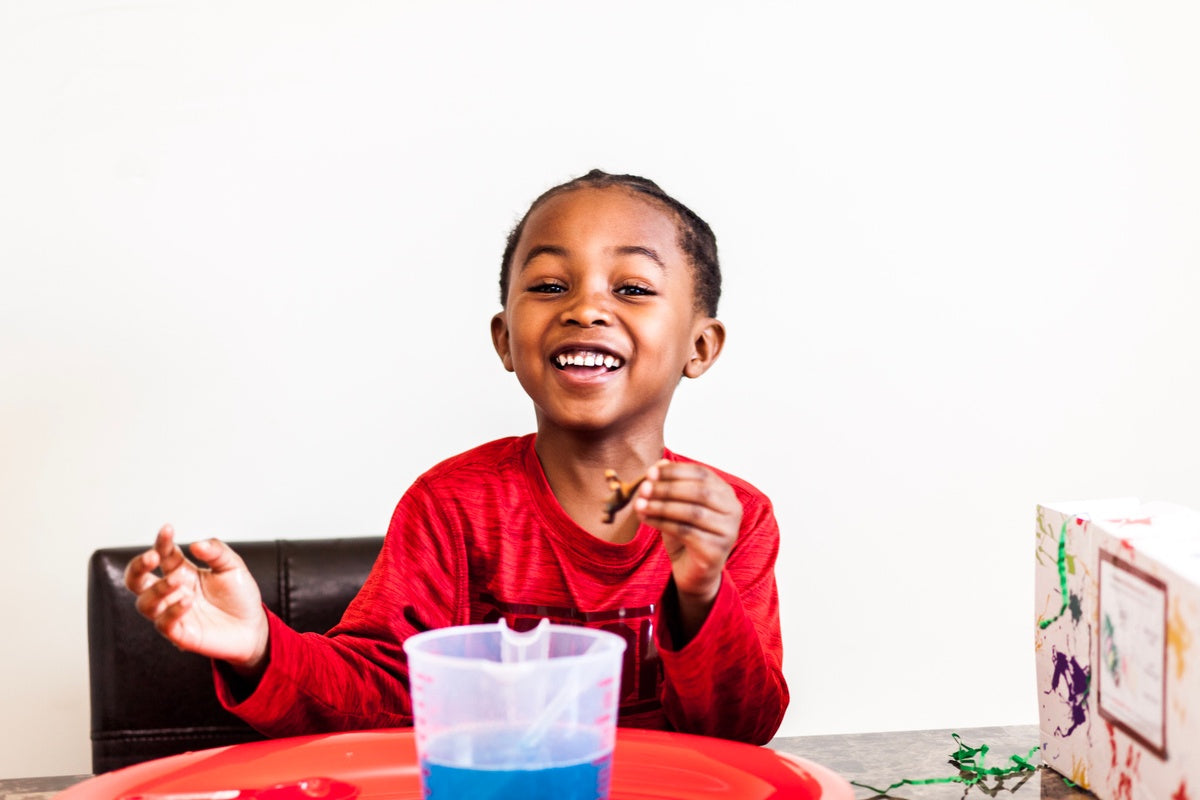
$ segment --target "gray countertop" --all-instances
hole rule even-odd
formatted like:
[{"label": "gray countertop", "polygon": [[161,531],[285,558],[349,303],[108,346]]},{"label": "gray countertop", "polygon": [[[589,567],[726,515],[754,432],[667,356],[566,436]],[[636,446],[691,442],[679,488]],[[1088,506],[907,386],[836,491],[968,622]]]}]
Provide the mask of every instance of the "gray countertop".
[{"label": "gray countertop", "polygon": [[[852,781],[883,789],[904,779],[918,781],[959,775],[958,770],[949,763],[949,757],[960,747],[951,735],[957,731],[963,744],[974,748],[987,744],[986,767],[1012,766],[1011,755],[1025,757],[1040,743],[1037,725],[845,734],[778,738],[767,745],[773,749],[798,756],[827,767]],[[1041,765],[1036,770],[989,778],[973,787],[961,783],[905,784],[889,791],[885,797],[915,800],[945,800],[976,796],[981,797],[1046,798],[1095,798],[1090,793],[1068,786],[1059,774]],[[77,775],[0,780],[0,800],[47,800],[59,791],[90,776]],[[866,788],[855,786],[856,800],[882,796]],[[1035,751],[1029,763],[1040,765],[1039,754]]]},{"label": "gray countertop", "polygon": [[91,776],[87,775],[74,775],[72,776],[57,776],[10,779],[0,779],[0,800],[45,800],[62,790]]},{"label": "gray countertop", "polygon": [[[963,744],[973,747],[988,746],[985,764],[988,768],[1013,766],[1010,756],[1029,757],[1030,750],[1039,746],[1039,729],[1034,725],[829,735],[779,738],[771,742],[769,747],[824,765],[852,781],[883,789],[904,779],[915,781],[959,775],[959,771],[949,763],[949,757],[960,747],[951,735],[957,732]],[[885,797],[917,800],[938,800],[967,797],[1064,798],[1095,798],[1091,793],[1069,786],[1058,773],[1039,765],[1036,770],[988,778],[972,788],[960,783],[916,785],[903,785],[889,791]],[[860,800],[882,796],[865,788],[855,786],[855,797]],[[1041,764],[1040,755],[1036,750],[1028,761],[1036,766]]]}]

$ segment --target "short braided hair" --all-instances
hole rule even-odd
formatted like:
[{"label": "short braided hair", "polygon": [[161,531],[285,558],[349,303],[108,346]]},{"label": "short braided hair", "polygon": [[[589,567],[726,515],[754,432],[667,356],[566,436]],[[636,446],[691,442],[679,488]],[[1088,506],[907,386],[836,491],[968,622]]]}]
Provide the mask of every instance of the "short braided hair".
[{"label": "short braided hair", "polygon": [[653,181],[639,176],[624,174],[610,174],[594,168],[584,175],[549,189],[537,198],[509,234],[503,255],[500,276],[500,301],[503,306],[507,299],[511,261],[529,215],[551,197],[582,188],[596,188],[621,187],[652,198],[663,206],[676,218],[680,248],[691,261],[695,278],[695,306],[707,316],[715,317],[721,292],[721,276],[715,234],[707,223],[687,207],[666,193]]}]

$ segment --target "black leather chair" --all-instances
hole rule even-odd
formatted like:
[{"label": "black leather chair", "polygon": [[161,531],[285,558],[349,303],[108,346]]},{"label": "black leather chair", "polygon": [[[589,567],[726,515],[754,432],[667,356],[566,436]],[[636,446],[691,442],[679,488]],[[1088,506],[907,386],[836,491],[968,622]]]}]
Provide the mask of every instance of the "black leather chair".
[{"label": "black leather chair", "polygon": [[[136,610],[133,596],[124,586],[124,567],[143,547],[97,549],[89,560],[88,617],[92,760],[94,775],[153,758],[258,739],[263,737],[220,706],[215,696],[209,659],[176,650]],[[244,559],[259,585],[265,604],[296,630],[323,632],[334,626],[364,581],[384,541],[377,537],[228,543]]]}]

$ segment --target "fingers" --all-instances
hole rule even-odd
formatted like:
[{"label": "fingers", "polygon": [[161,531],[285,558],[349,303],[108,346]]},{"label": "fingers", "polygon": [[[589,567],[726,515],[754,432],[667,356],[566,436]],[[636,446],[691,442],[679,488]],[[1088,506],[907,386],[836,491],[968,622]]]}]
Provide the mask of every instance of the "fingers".
[{"label": "fingers", "polygon": [[178,604],[194,595],[197,582],[197,572],[195,566],[188,561],[174,541],[174,531],[172,525],[164,525],[158,532],[153,547],[140,554],[130,561],[125,570],[125,583],[128,589],[137,595],[136,607],[143,616],[156,621],[169,608]]},{"label": "fingers", "polygon": [[211,538],[194,542],[190,549],[193,556],[207,563],[210,570],[215,573],[220,573],[245,568],[244,562],[228,545],[216,538]]},{"label": "fingers", "polygon": [[[177,559],[178,568],[165,573],[161,578],[147,570],[135,584],[141,587],[135,603],[138,612],[153,623],[158,632],[180,649],[191,649],[190,634],[188,630],[187,615],[196,603],[200,592],[199,573],[195,567],[185,560]],[[131,571],[136,571],[161,559],[158,549],[154,549],[142,554],[131,563]]]},{"label": "fingers", "polygon": [[189,606],[197,591],[195,574],[177,570],[165,577],[156,581],[138,595],[135,605],[138,611],[145,617],[155,621],[172,607],[185,601]]},{"label": "fingers", "polygon": [[173,571],[186,562],[186,558],[181,549],[174,543],[174,531],[172,526],[168,524],[161,528],[156,538],[154,548],[159,555],[161,568],[164,574]]},{"label": "fingers", "polygon": [[659,462],[648,471],[646,481],[638,491],[635,508],[642,521],[660,531],[664,549],[672,562],[672,574],[680,601],[686,598],[695,618],[701,620],[720,587],[722,571],[739,535],[743,509],[732,486],[707,467],[689,462]]},{"label": "fingers", "polygon": [[741,516],[741,506],[732,488],[708,469],[697,464],[659,462],[648,471],[646,480],[638,490],[635,506],[643,520],[662,531],[682,534],[695,530],[724,534],[737,531]]},{"label": "fingers", "polygon": [[156,551],[152,549],[140,554],[129,562],[125,571],[125,585],[133,593],[140,594],[156,582],[158,578],[153,571],[158,567],[159,557]]},{"label": "fingers", "polygon": [[164,554],[170,554],[173,546],[174,531],[171,525],[167,524],[160,528],[152,548],[138,555],[127,564],[125,572],[125,583],[127,588],[136,594],[141,594],[159,579],[153,572],[164,564]]},{"label": "fingers", "polygon": [[189,551],[203,566],[196,564],[175,541],[172,526],[164,526],[158,533],[153,546],[130,561],[126,568],[125,581],[128,588],[137,594],[135,605],[139,613],[151,621],[159,633],[180,649],[238,663],[258,665],[264,657],[269,628],[259,592],[242,559],[226,544],[216,539],[206,539],[190,544]]},{"label": "fingers", "polygon": [[185,649],[189,646],[185,617],[195,601],[194,595],[189,595],[179,599],[179,601],[168,606],[159,614],[152,618],[156,629],[159,633],[181,649]]}]

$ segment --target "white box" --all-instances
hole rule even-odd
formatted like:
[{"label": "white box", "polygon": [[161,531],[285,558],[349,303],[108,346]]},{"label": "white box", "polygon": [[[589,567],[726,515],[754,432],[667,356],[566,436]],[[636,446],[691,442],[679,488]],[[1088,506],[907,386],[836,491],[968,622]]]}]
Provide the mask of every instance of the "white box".
[{"label": "white box", "polygon": [[1035,638],[1043,763],[1105,800],[1200,800],[1200,584],[1200,513],[1180,506],[1128,499],[1039,505],[1037,519],[1036,615]]}]

